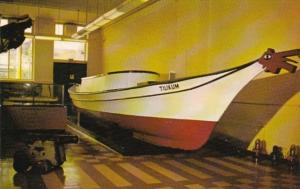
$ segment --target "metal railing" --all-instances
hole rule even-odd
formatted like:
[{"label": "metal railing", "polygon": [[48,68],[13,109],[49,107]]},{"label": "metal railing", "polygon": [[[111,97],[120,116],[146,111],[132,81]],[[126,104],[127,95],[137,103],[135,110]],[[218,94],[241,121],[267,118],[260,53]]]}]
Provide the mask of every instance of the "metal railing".
[{"label": "metal railing", "polygon": [[16,82],[18,83],[6,82],[0,82],[0,104],[3,105],[64,105],[64,86],[62,85],[53,84],[33,83],[23,82],[25,83]]}]

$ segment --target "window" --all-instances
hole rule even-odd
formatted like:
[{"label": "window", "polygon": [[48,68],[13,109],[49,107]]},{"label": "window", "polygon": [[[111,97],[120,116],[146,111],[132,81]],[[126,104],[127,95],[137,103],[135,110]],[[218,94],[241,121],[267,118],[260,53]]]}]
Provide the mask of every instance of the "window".
[{"label": "window", "polygon": [[4,53],[1,53],[0,56],[0,78],[8,78],[8,52]]},{"label": "window", "polygon": [[22,72],[21,73],[21,78],[24,79],[32,79],[33,72],[32,55],[33,54],[32,51],[33,48],[32,39],[27,39],[23,42],[22,47],[22,58],[21,56],[22,63],[21,68]]},{"label": "window", "polygon": [[[8,65],[9,65],[8,61],[9,57],[9,53],[7,52],[3,53],[1,53],[0,56],[0,78],[7,78],[8,76]],[[8,19],[0,19],[0,26],[4,26],[4,25],[8,24]]]},{"label": "window", "polygon": [[86,55],[85,57],[86,51],[86,43],[84,42],[78,42],[60,41],[54,41],[54,59],[63,60],[69,60],[82,61],[86,61]]},{"label": "window", "polygon": [[33,48],[32,43],[32,39],[30,38],[26,38],[22,45],[16,49],[12,49],[10,50],[5,53],[1,53],[0,56],[0,79],[10,79],[25,80],[29,80],[33,79],[32,76],[32,69],[33,65],[32,60],[32,50]]},{"label": "window", "polygon": [[63,35],[63,24],[55,24],[55,35]]},{"label": "window", "polygon": [[20,53],[20,49],[22,48],[18,48],[16,49],[11,49],[9,52],[9,62],[8,66],[9,68],[9,72],[8,74],[9,78],[15,79],[19,79],[20,71],[21,66],[20,65],[19,56],[18,56]]}]

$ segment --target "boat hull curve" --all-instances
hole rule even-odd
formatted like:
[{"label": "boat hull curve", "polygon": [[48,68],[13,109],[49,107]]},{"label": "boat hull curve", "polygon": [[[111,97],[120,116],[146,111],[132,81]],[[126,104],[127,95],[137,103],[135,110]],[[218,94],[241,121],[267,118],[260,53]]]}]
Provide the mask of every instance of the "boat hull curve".
[{"label": "boat hull curve", "polygon": [[[138,116],[118,114],[103,112],[88,112],[93,114],[94,116],[103,120],[115,123],[125,128],[129,129],[134,130],[134,137],[143,141],[154,144],[160,146],[183,149],[184,150],[194,150],[199,148],[204,145],[207,141],[217,122],[211,121],[191,120],[166,118],[152,117]],[[82,110],[80,111],[84,112],[87,110]]]}]

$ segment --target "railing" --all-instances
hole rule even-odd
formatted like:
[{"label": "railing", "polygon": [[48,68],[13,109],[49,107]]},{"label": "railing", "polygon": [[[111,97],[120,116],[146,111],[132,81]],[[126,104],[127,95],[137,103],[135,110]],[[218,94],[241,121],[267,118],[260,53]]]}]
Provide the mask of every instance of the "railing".
[{"label": "railing", "polygon": [[62,85],[51,84],[33,83],[22,83],[0,82],[0,104],[3,105],[64,105],[64,86]]}]

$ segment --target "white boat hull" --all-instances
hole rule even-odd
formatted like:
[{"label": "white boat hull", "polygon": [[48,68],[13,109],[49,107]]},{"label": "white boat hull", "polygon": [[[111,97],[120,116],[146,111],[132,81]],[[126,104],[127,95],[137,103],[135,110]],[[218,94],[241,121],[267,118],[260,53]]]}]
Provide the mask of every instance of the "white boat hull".
[{"label": "white boat hull", "polygon": [[105,120],[112,121],[125,128],[133,129],[136,133],[136,137],[151,143],[159,145],[190,150],[199,148],[206,142],[215,125],[238,92],[250,81],[263,70],[262,65],[256,62],[243,67],[201,77],[196,77],[165,83],[159,83],[151,85],[133,87],[117,90],[82,92],[76,92],[75,87],[71,88],[69,92],[75,106],[82,110],[94,112],[95,115]]}]

